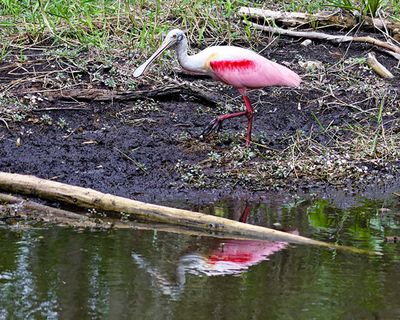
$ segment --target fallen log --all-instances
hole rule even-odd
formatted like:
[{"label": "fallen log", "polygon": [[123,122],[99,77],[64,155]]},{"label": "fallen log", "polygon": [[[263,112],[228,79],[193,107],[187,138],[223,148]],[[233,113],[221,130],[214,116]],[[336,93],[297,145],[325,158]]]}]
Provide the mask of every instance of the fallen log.
[{"label": "fallen log", "polygon": [[192,228],[209,232],[231,234],[235,236],[244,236],[251,239],[261,239],[277,241],[284,241],[292,243],[313,245],[345,250],[360,253],[370,253],[363,250],[351,247],[341,246],[312,239],[272,229],[243,223],[223,218],[185,210],[150,204],[104,193],[91,189],[74,186],[58,182],[43,179],[33,176],[0,172],[0,189],[63,202],[86,208],[94,208],[101,211],[108,211],[121,212],[143,220],[178,225]]},{"label": "fallen log", "polygon": [[[352,14],[341,11],[323,11],[315,13],[291,12],[285,12],[256,8],[246,7],[242,7],[238,10],[240,15],[252,18],[262,19],[267,22],[273,21],[278,22],[282,25],[293,27],[298,26],[310,25],[312,28],[316,25],[321,26],[337,27],[351,29],[359,23],[359,18]],[[389,30],[392,34],[394,39],[400,41],[400,22],[390,19],[373,18],[368,16],[363,16],[362,18],[363,26],[369,29],[379,29],[384,31]]]},{"label": "fallen log", "polygon": [[39,211],[42,213],[53,215],[64,218],[73,219],[87,220],[88,218],[86,216],[68,211],[56,208],[51,207],[41,204],[28,200],[23,199],[7,194],[0,193],[0,201],[3,202],[13,204],[19,204],[21,209],[26,209],[30,210]]},{"label": "fallen log", "polygon": [[[62,89],[54,91],[47,91],[42,93],[51,101],[61,99],[80,101],[95,101],[102,102],[117,101],[119,102],[128,101],[146,98],[159,99],[182,95],[188,95],[196,98],[199,100],[211,105],[216,105],[217,101],[210,95],[198,88],[184,84],[180,85],[174,84],[160,87],[158,88],[146,90],[138,90],[130,92],[123,92],[111,90],[94,88],[84,89],[86,88],[70,89]],[[24,95],[30,92],[23,92]]]},{"label": "fallen log", "polygon": [[365,36],[357,37],[350,36],[332,35],[320,32],[311,32],[301,31],[287,30],[282,28],[266,26],[257,24],[252,22],[247,22],[256,29],[287,36],[304,38],[330,41],[336,43],[356,42],[365,43],[377,46],[385,49],[395,54],[391,56],[397,57],[400,56],[400,47],[390,43],[379,40],[369,36]]},{"label": "fallen log", "polygon": [[49,222],[65,225],[77,227],[86,227],[94,228],[98,226],[93,220],[84,215],[71,212],[66,210],[55,208],[28,200],[13,196],[8,194],[0,193],[0,203],[9,204],[14,205],[15,212],[24,217]]}]

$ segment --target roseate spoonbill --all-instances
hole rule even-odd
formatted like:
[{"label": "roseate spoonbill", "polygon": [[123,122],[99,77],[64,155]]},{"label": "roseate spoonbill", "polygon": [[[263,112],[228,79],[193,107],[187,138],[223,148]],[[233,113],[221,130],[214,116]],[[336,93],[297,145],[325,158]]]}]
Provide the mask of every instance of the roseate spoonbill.
[{"label": "roseate spoonbill", "polygon": [[301,81],[300,77],[294,72],[284,66],[269,60],[250,50],[233,46],[213,46],[205,49],[197,54],[189,56],[187,52],[188,45],[186,36],[182,30],[178,29],[173,29],[167,35],[162,44],[154,54],[145,62],[134,71],[134,77],[138,77],[142,75],[153,61],[165,50],[176,44],[176,51],[178,60],[183,69],[193,74],[209,75],[214,79],[233,86],[238,89],[243,97],[246,107],[246,111],[222,115],[212,120],[202,133],[201,137],[207,136],[214,130],[220,128],[223,121],[235,117],[246,116],[248,120],[248,125],[246,141],[246,146],[250,146],[253,114],[251,103],[247,95],[247,89],[258,88],[262,88],[268,86],[281,86],[298,87]]}]

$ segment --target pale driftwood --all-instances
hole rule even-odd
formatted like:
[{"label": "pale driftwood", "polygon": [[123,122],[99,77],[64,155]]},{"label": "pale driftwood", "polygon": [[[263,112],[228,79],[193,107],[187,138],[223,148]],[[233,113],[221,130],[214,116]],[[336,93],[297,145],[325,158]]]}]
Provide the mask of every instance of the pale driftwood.
[{"label": "pale driftwood", "polygon": [[[148,90],[138,90],[130,92],[124,92],[102,89],[93,88],[87,89],[83,88],[79,89],[62,89],[55,91],[51,91],[43,92],[43,95],[47,97],[51,102],[52,100],[65,99],[79,101],[97,101],[101,102],[114,101],[127,101],[148,98],[156,99],[165,98],[182,95],[187,95],[192,96],[211,105],[216,105],[217,101],[207,93],[200,89],[195,87],[183,84],[179,85],[174,84],[174,85],[161,86],[157,88]],[[25,94],[29,92],[24,92]]]},{"label": "pale driftwood", "polygon": [[344,36],[333,35],[327,34],[320,32],[315,32],[298,31],[288,30],[276,27],[266,26],[260,25],[255,23],[249,22],[251,26],[257,29],[273,33],[276,33],[281,35],[285,35],[293,37],[299,37],[303,38],[323,40],[330,41],[336,43],[356,42],[365,43],[377,46],[385,49],[400,55],[400,47],[394,45],[390,43],[379,40],[369,36],[362,37]]},{"label": "pale driftwood", "polygon": [[[295,26],[316,24],[319,26],[335,26],[348,28],[352,28],[358,24],[358,18],[351,14],[341,11],[324,11],[311,14],[312,13],[294,12],[285,12],[256,8],[246,7],[242,7],[238,10],[240,15],[244,15],[250,18],[260,18],[266,21],[277,21],[283,25],[294,27]],[[391,31],[395,40],[400,40],[400,22],[390,19],[372,18],[368,16],[363,16],[363,25],[368,28],[387,30]]]},{"label": "pale driftwood", "polygon": [[98,210],[105,211],[123,212],[137,218],[149,221],[178,225],[197,229],[210,232],[219,232],[236,236],[242,236],[254,239],[264,239],[302,244],[306,244],[341,249],[354,252],[363,253],[368,253],[363,250],[351,247],[347,247],[315,240],[300,236],[280,231],[244,223],[206,214],[145,203],[121,197],[103,193],[90,189],[69,185],[32,176],[0,172],[0,189],[9,191],[37,196],[42,198],[60,201],[86,208],[94,208]]},{"label": "pale driftwood", "polygon": [[370,52],[367,56],[367,63],[372,70],[376,73],[383,78],[392,78],[394,77],[392,73],[376,59],[376,57],[374,53]]}]

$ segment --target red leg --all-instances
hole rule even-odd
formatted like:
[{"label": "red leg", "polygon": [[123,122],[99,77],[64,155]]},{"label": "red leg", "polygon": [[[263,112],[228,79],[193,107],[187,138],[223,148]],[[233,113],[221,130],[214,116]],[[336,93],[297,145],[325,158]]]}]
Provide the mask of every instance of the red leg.
[{"label": "red leg", "polygon": [[207,136],[213,131],[220,128],[223,121],[231,118],[243,116],[247,116],[248,122],[248,126],[246,140],[246,147],[249,147],[251,140],[252,125],[253,113],[250,101],[246,93],[246,89],[239,89],[239,90],[243,97],[246,107],[246,111],[223,115],[219,116],[210,122],[209,124],[200,135],[200,140]]},{"label": "red leg", "polygon": [[251,209],[249,205],[247,203],[246,206],[243,212],[242,213],[241,217],[239,219],[240,222],[247,223],[248,218],[250,214],[250,209]]},{"label": "red leg", "polygon": [[245,95],[243,95],[244,101],[246,106],[246,110],[245,114],[247,115],[248,121],[248,127],[246,141],[246,147],[249,147],[251,140],[252,125],[253,113],[251,105],[249,98]]},{"label": "red leg", "polygon": [[242,116],[247,115],[247,111],[242,111],[244,112],[239,112],[235,113],[222,115],[217,117],[218,121],[222,122],[223,121],[227,119],[234,118],[234,117],[238,117]]},{"label": "red leg", "polygon": [[208,125],[203,131],[200,136],[200,139],[202,139],[209,135],[212,131],[217,130],[221,127],[221,125],[224,120],[236,117],[244,116],[247,115],[247,111],[242,111],[244,112],[238,112],[230,114],[223,115],[219,116],[211,121]]}]

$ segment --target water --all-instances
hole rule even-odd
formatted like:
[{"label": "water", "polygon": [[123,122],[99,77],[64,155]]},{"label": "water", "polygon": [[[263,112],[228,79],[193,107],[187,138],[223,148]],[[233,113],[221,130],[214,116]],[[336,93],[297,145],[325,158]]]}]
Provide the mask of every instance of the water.
[{"label": "water", "polygon": [[266,226],[275,226],[316,239],[354,246],[380,253],[374,256],[363,255],[316,247],[257,241],[236,241],[153,231],[116,230],[110,231],[80,231],[62,228],[0,228],[0,319],[306,319],[400,319],[399,287],[400,283],[400,244],[384,242],[384,238],[400,234],[400,205],[398,197],[382,201],[369,201],[362,198],[355,207],[346,210],[335,208],[326,200],[299,200],[289,203],[253,204],[246,209],[246,204],[239,201],[229,201],[218,203],[213,206],[193,209],[240,220],[248,213],[248,222]]}]

